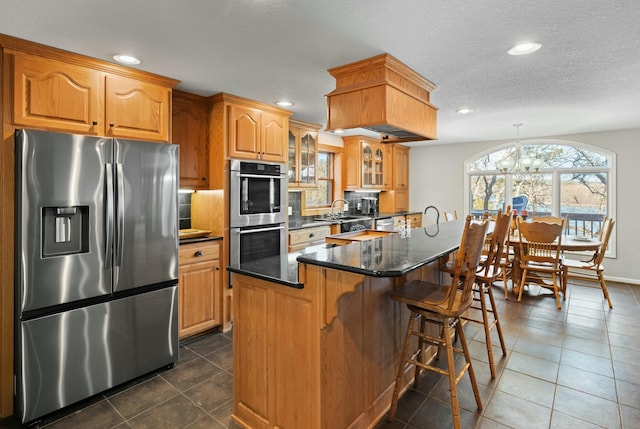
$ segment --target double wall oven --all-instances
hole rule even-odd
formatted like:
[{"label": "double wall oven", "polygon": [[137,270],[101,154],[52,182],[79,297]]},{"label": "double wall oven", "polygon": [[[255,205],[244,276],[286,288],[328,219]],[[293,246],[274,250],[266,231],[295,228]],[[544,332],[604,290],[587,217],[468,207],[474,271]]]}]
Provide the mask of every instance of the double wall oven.
[{"label": "double wall oven", "polygon": [[230,160],[230,264],[234,265],[262,258],[286,254],[287,244],[286,220],[287,216],[286,205],[287,191],[286,164],[236,160]]}]

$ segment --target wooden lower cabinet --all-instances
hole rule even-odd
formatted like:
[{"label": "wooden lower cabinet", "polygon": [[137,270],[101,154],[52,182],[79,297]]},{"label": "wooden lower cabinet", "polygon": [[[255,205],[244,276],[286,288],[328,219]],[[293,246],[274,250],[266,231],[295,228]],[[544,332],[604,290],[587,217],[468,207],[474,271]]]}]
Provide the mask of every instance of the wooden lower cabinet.
[{"label": "wooden lower cabinet", "polygon": [[422,213],[412,213],[414,214],[410,214],[406,215],[406,221],[410,221],[411,227],[414,228],[418,228],[422,227]]},{"label": "wooden lower cabinet", "polygon": [[[389,291],[398,284],[411,279],[436,280],[438,275],[436,262],[402,277],[391,278],[373,277],[305,264],[299,264],[299,276],[305,288],[298,289],[234,273],[234,401],[232,418],[244,427],[256,429],[300,429],[372,428],[389,409],[409,315],[407,307],[389,299]],[[408,367],[402,382],[404,390],[411,384],[413,372]]]},{"label": "wooden lower cabinet", "polygon": [[407,221],[410,221],[411,228],[418,228],[422,227],[422,213],[414,213],[411,214],[395,216],[392,218],[394,223],[394,230],[398,230],[398,229],[403,221],[404,221],[406,227]]},{"label": "wooden lower cabinet", "polygon": [[183,338],[215,327],[221,324],[221,286],[220,245],[219,241],[180,245],[179,288],[179,338]]},{"label": "wooden lower cabinet", "polygon": [[329,225],[324,226],[305,228],[294,230],[289,232],[288,249],[289,252],[293,252],[311,246],[325,243],[325,238],[331,234],[331,226]]}]

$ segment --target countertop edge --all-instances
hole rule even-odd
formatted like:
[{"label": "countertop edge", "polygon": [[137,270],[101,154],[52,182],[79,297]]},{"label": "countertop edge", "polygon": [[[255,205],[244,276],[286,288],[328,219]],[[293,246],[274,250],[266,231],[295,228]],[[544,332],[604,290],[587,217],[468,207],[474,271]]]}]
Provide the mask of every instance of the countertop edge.
[{"label": "countertop edge", "polygon": [[223,238],[222,236],[207,236],[205,237],[199,237],[193,238],[179,239],[179,245],[195,243],[211,241],[220,240],[224,239]]},{"label": "countertop edge", "polygon": [[304,284],[299,282],[290,282],[281,278],[266,275],[253,271],[245,270],[231,266],[227,266],[227,271],[267,281],[272,283],[276,283],[285,286],[297,289],[304,289]]}]

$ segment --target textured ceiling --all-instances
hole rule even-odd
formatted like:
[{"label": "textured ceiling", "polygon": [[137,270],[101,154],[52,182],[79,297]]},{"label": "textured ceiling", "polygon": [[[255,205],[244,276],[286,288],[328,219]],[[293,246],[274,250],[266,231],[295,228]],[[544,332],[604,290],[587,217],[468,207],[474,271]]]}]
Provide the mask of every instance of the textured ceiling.
[{"label": "textured ceiling", "polygon": [[[181,80],[180,89],[204,95],[224,92],[268,103],[285,98],[294,100],[294,118],[324,125],[326,120],[325,95],[334,88],[334,80],[325,70],[385,52],[386,51],[437,85],[430,100],[439,107],[437,144],[514,138],[513,123],[524,122],[520,131],[521,139],[554,135],[640,127],[640,0],[451,0],[186,0],[112,0],[108,2],[93,0],[0,0],[0,32],[109,61],[114,53],[129,53],[142,59],[138,68]],[[527,56],[507,56],[506,49],[522,40],[542,41],[542,50]],[[475,109],[471,115],[459,115],[454,111],[463,105]]]}]

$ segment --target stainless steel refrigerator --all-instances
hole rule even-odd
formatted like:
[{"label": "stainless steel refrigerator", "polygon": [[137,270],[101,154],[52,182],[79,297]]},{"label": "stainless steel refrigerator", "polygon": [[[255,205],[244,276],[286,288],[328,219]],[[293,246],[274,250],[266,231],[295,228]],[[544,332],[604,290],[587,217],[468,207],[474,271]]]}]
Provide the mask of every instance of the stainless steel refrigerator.
[{"label": "stainless steel refrigerator", "polygon": [[16,329],[15,387],[17,412],[23,422],[28,422],[141,375],[176,362],[178,358],[177,309],[178,242],[177,212],[178,147],[174,145],[64,134],[33,130],[18,130],[16,134],[16,208],[15,265]]}]

